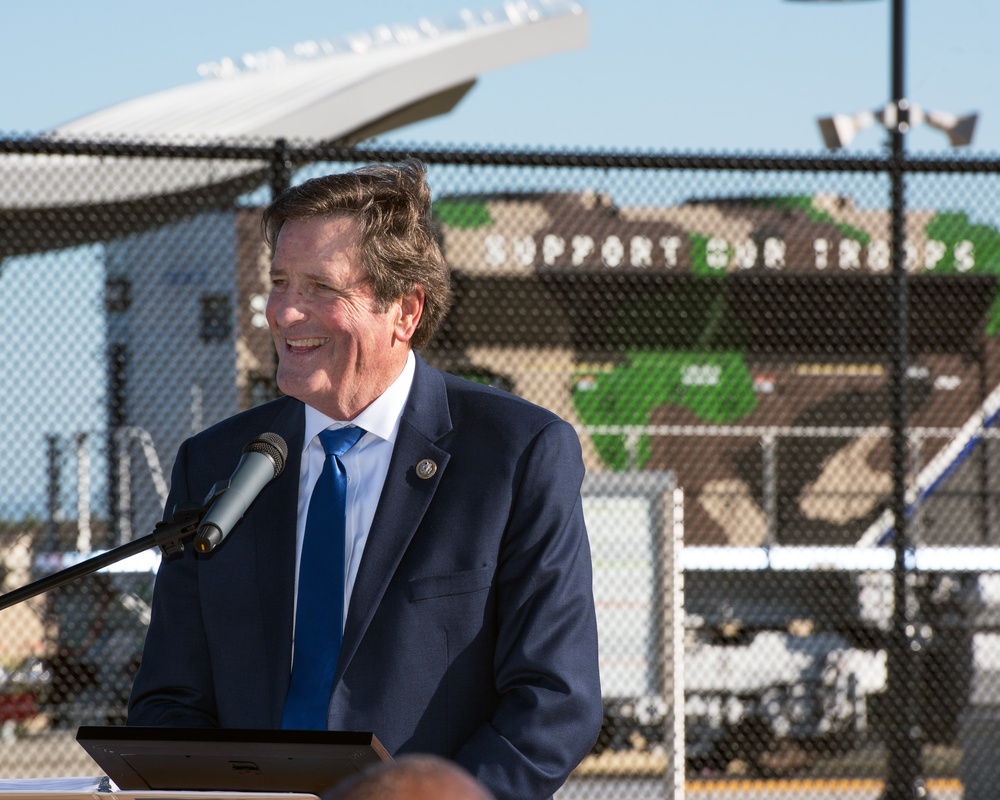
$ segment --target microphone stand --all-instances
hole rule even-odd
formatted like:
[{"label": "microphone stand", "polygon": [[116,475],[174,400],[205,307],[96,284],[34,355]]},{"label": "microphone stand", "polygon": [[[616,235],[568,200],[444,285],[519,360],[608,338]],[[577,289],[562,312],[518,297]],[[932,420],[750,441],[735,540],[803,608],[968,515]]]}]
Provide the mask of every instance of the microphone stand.
[{"label": "microphone stand", "polygon": [[188,506],[175,509],[173,522],[158,522],[152,533],[119,546],[67,568],[46,576],[0,596],[0,610],[4,609],[49,590],[65,584],[157,545],[165,556],[183,551],[183,541],[195,534],[206,511],[206,506]]}]

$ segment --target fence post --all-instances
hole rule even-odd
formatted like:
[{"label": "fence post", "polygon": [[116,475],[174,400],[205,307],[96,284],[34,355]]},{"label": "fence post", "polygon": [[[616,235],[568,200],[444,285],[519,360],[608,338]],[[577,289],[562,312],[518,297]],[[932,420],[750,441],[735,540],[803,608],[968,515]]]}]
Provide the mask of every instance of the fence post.
[{"label": "fence post", "polygon": [[775,546],[778,542],[779,525],[778,520],[776,447],[776,436],[772,433],[766,433],[761,437],[763,465],[763,507],[766,523],[766,544],[768,548]]},{"label": "fence post", "polygon": [[271,200],[275,199],[291,185],[292,167],[287,140],[283,138],[277,138],[274,143],[270,173]]},{"label": "fence post", "polygon": [[[993,512],[990,483],[991,467],[990,451],[992,442],[989,437],[984,435],[981,446],[977,448],[979,460],[980,522],[981,522],[980,541],[984,545],[989,543]],[[985,341],[980,341],[977,346],[975,356],[977,371],[979,391],[979,401],[981,417],[980,424],[985,435],[988,424],[985,402],[990,393],[987,377],[987,369],[985,347]]]},{"label": "fence post", "polygon": [[61,513],[60,491],[61,475],[61,449],[58,436],[53,434],[45,435],[47,458],[47,502],[44,544],[42,549],[44,553],[56,552],[59,548],[58,532]]},{"label": "fence post", "polygon": [[894,555],[893,578],[893,617],[887,654],[888,689],[896,724],[889,725],[885,800],[912,800],[927,796],[921,775],[922,736],[916,717],[916,703],[918,688],[914,628],[908,583],[911,548],[906,510],[906,481],[908,472],[907,405],[907,376],[909,352],[909,303],[905,256],[905,160],[903,136],[909,127],[908,108],[904,90],[904,0],[893,0],[891,8],[892,72],[892,101],[896,110],[896,123],[890,130],[891,233],[892,237],[891,274],[888,302],[889,320],[888,332],[890,363],[889,398],[891,450],[893,542]]},{"label": "fence post", "polygon": [[124,515],[132,511],[123,505],[119,482],[119,454],[118,441],[120,437],[120,430],[125,426],[127,418],[126,406],[127,388],[127,363],[128,353],[125,345],[121,343],[114,343],[109,347],[108,360],[108,394],[107,407],[108,419],[106,449],[107,457],[108,531],[105,542],[93,543],[98,547],[112,547],[122,542],[122,533],[120,521]]}]

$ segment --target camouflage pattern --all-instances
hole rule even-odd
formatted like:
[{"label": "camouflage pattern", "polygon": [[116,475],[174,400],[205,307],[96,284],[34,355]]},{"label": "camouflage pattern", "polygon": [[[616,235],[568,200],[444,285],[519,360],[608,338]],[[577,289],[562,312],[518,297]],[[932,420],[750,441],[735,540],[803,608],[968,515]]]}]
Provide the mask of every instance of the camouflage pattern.
[{"label": "camouflage pattern", "polygon": [[[885,343],[893,333],[888,294],[890,221],[887,211],[859,208],[849,197],[831,196],[704,200],[663,208],[617,207],[607,194],[586,192],[444,197],[435,203],[442,243],[458,288],[455,309],[426,355],[446,368],[491,379],[555,411],[579,427],[590,472],[618,469],[674,470],[686,495],[686,543],[742,545],[874,543],[891,484],[887,410],[890,362]],[[945,465],[933,461],[979,411],[999,382],[995,275],[1000,269],[1000,234],[989,226],[971,224],[964,215],[912,209],[906,219],[906,264],[911,284],[909,399],[913,480],[953,470],[924,510],[947,505],[947,514],[921,514],[916,528],[922,542],[984,544],[989,453],[985,446],[966,448]],[[620,426],[647,426],[630,437]]]}]

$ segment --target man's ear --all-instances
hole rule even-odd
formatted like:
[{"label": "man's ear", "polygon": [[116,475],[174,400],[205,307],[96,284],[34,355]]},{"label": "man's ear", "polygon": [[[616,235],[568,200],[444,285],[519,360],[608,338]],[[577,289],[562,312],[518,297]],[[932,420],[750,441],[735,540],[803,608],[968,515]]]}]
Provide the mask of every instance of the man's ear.
[{"label": "man's ear", "polygon": [[418,286],[399,300],[398,308],[399,312],[395,327],[395,334],[397,339],[402,342],[409,342],[416,330],[422,315],[425,297],[423,288]]}]

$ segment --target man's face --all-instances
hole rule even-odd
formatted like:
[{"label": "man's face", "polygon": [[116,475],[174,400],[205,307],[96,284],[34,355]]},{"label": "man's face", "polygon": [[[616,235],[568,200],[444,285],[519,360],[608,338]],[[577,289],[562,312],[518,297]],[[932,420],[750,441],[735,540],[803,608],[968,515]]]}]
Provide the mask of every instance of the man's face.
[{"label": "man's face", "polygon": [[400,373],[405,362],[410,340],[423,307],[422,290],[391,303],[385,311],[376,312],[374,298],[356,254],[357,233],[355,220],[346,216],[330,216],[287,221],[282,227],[275,246],[271,270],[272,287],[267,304],[266,315],[278,355],[277,384],[282,391],[339,420],[350,420],[381,394]]}]

